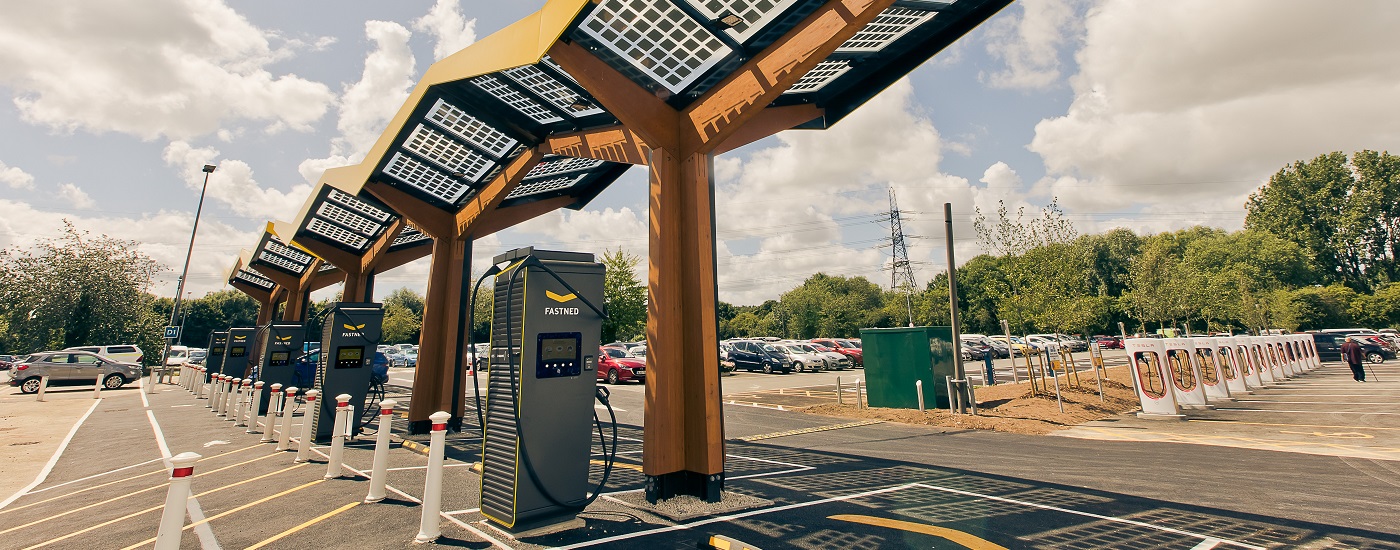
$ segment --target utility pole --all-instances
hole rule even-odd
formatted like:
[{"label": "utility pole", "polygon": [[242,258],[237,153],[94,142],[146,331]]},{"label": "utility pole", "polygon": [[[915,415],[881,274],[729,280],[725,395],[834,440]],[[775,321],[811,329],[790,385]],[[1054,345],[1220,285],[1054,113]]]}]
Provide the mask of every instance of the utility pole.
[{"label": "utility pole", "polygon": [[908,253],[905,233],[902,228],[901,212],[898,208],[894,188],[888,190],[890,203],[888,217],[891,230],[890,241],[892,250],[891,277],[891,289],[903,288],[905,292],[908,326],[914,327],[912,311],[912,294],[917,287]]},{"label": "utility pole", "polygon": [[[171,314],[170,325],[174,325],[181,308],[181,300],[183,296],[194,242],[197,232],[200,217],[210,175],[217,169],[216,165],[205,164],[202,169],[204,179],[192,229],[189,245],[182,273],[179,279]],[[165,369],[173,339],[167,339],[161,358],[159,369]]]}]

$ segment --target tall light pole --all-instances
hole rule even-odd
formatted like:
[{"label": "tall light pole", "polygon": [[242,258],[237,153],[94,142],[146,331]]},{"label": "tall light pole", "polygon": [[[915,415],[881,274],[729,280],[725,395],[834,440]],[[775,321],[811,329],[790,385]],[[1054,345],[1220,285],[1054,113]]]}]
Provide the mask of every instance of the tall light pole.
[{"label": "tall light pole", "polygon": [[[210,173],[211,174],[218,168],[210,163],[203,166],[204,180],[194,220],[190,241],[184,266],[178,284],[169,325],[174,326],[180,309],[189,267],[193,245],[197,231]],[[164,369],[168,360],[172,339],[167,338],[159,368]]]}]

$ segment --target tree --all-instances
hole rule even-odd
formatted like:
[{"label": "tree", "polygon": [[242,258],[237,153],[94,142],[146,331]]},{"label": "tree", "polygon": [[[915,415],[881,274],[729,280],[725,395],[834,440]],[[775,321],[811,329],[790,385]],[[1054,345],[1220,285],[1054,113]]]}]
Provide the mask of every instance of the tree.
[{"label": "tree", "polygon": [[[210,293],[201,298],[182,302],[184,325],[182,340],[187,346],[206,347],[212,331],[224,331],[231,327],[252,326],[256,321],[259,306],[257,302],[242,292],[235,290],[223,290]],[[164,310],[167,320],[172,300],[163,298],[158,300],[157,311]]]},{"label": "tree", "polygon": [[647,320],[647,288],[639,280],[635,270],[642,260],[640,256],[628,253],[620,249],[604,252],[602,261],[606,270],[604,282],[604,306],[609,318],[603,322],[602,341],[607,342],[644,337]]},{"label": "tree", "polygon": [[12,351],[27,352],[81,345],[133,343],[145,349],[147,361],[158,361],[158,354],[153,351],[164,346],[161,328],[169,317],[162,319],[154,307],[154,298],[148,292],[153,277],[163,266],[136,249],[137,243],[79,231],[66,219],[60,237],[41,240],[28,249],[13,248],[0,251],[0,315],[7,330],[6,339]]}]

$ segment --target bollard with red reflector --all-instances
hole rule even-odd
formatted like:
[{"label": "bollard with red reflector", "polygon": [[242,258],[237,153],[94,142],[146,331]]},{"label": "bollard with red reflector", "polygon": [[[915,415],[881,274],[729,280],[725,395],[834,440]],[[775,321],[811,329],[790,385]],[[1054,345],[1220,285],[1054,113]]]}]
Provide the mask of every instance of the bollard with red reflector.
[{"label": "bollard with red reflector", "polygon": [[[253,384],[253,392],[249,411],[248,415],[249,419],[248,423],[249,427],[246,433],[252,434],[259,433],[265,420],[260,411],[260,406],[264,392],[265,381],[258,381]],[[273,407],[273,402],[269,399],[269,413]]]},{"label": "bollard with red reflector", "polygon": [[294,401],[299,388],[293,387],[285,388],[284,395],[284,402],[280,409],[281,425],[276,451],[286,451],[290,449],[290,444],[291,422],[295,404]]},{"label": "bollard with red reflector", "polygon": [[253,387],[253,383],[251,379],[245,379],[242,388],[243,395],[242,399],[243,403],[236,425],[241,426],[245,426],[254,419],[253,411],[257,404],[254,398]]},{"label": "bollard with red reflector", "polygon": [[274,441],[277,427],[278,414],[281,404],[281,399],[282,385],[278,383],[270,385],[267,415],[263,420],[263,426],[261,442],[265,443]]},{"label": "bollard with red reflector", "polygon": [[302,432],[298,445],[297,455],[293,462],[299,463],[308,462],[310,454],[310,449],[313,443],[313,422],[320,406],[315,402],[320,391],[312,389],[306,392],[306,411],[303,416]]},{"label": "bollard with red reflector", "polygon": [[390,445],[390,436],[392,432],[392,418],[396,404],[396,400],[384,399],[380,405],[380,413],[376,437],[376,444],[373,458],[369,492],[364,502],[371,503],[382,501],[386,497],[387,471],[387,456]]},{"label": "bollard with red reflector", "polygon": [[341,394],[336,396],[337,407],[332,432],[331,449],[329,455],[327,472],[324,477],[328,479],[341,478],[343,471],[343,459],[344,445],[347,435],[346,422],[349,417],[349,400],[353,397],[348,394]]},{"label": "bollard with red reflector", "polygon": [[424,495],[422,501],[422,516],[420,522],[420,532],[415,538],[415,543],[426,543],[435,541],[441,536],[440,523],[442,480],[446,428],[446,423],[452,417],[448,412],[440,411],[430,415],[431,427],[431,435]]},{"label": "bollard with red reflector", "polygon": [[239,378],[235,378],[230,381],[229,399],[222,414],[226,420],[231,421],[236,420],[239,413],[239,408],[242,404],[242,396],[241,391],[243,379]]},{"label": "bollard with red reflector", "polygon": [[154,548],[158,550],[175,550],[179,548],[187,509],[186,503],[190,495],[192,477],[195,463],[202,457],[198,453],[186,452],[170,458],[172,470],[168,492]]},{"label": "bollard with red reflector", "polygon": [[233,417],[236,426],[245,426],[245,412],[248,405],[248,398],[251,388],[251,380],[245,379],[238,384],[238,394]]},{"label": "bollard with red reflector", "polygon": [[214,414],[220,414],[223,407],[226,395],[226,386],[225,382],[227,375],[220,374],[215,376],[214,387],[215,402],[213,408]]}]

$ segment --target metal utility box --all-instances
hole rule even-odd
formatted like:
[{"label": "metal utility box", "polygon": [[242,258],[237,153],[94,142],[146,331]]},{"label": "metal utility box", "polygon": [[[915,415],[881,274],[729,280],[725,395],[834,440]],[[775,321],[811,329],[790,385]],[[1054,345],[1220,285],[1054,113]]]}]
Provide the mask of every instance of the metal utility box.
[{"label": "metal utility box", "polygon": [[208,383],[212,375],[222,373],[222,368],[228,335],[227,331],[211,331],[204,365],[206,369],[204,382]]},{"label": "metal utility box", "polygon": [[266,414],[271,396],[270,387],[274,384],[281,384],[285,387],[292,386],[295,372],[295,362],[303,345],[305,326],[301,323],[274,322],[261,328],[257,380],[264,382],[265,391],[261,393],[261,398],[258,414]]},{"label": "metal utility box", "polygon": [[946,377],[957,377],[951,327],[909,327],[905,328],[861,329],[861,335],[868,401],[871,407],[918,409],[917,381],[922,380],[926,408],[950,408]]},{"label": "metal utility box", "polygon": [[[336,395],[345,394],[352,396],[349,402],[355,415],[362,414],[372,377],[372,361],[382,335],[383,307],[377,303],[334,303],[326,312],[322,327],[322,336],[314,388],[320,392],[320,411],[313,424],[316,442],[327,442],[331,438],[337,404],[335,400]],[[358,423],[353,423],[356,435],[359,430]]]},{"label": "metal utility box", "polygon": [[495,265],[508,264],[495,278],[482,461],[481,513],[504,528],[520,532],[573,519],[578,510],[569,507],[584,501],[590,488],[588,479],[594,414],[597,354],[600,346],[602,317],[588,304],[602,308],[605,269],[591,254],[545,251],[523,248],[495,257]]},{"label": "metal utility box", "polygon": [[250,374],[249,366],[257,328],[230,328],[227,333],[226,343],[220,373],[237,378],[245,378]]}]

